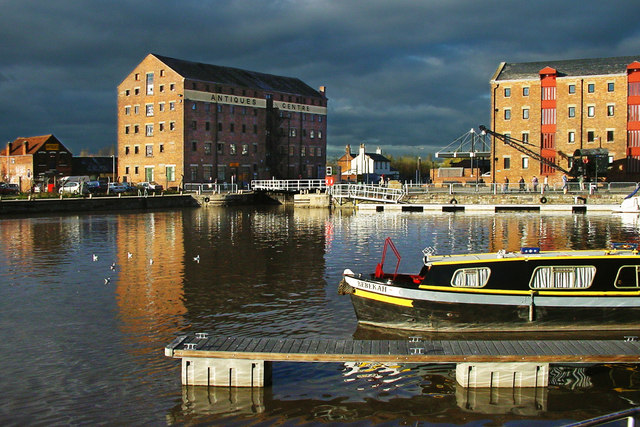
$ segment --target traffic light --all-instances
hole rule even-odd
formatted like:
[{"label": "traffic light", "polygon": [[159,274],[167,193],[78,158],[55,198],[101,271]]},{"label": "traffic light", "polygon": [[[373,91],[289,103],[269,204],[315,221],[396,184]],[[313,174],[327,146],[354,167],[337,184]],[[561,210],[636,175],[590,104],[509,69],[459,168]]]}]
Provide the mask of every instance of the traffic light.
[{"label": "traffic light", "polygon": [[326,171],[325,175],[327,176],[331,176],[333,175],[332,172],[332,166],[326,166]]}]

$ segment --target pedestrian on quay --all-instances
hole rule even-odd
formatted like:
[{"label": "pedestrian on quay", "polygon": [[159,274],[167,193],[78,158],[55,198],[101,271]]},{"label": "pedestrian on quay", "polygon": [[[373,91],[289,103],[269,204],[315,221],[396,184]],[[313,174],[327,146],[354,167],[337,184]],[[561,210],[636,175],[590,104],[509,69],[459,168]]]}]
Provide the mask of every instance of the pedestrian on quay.
[{"label": "pedestrian on quay", "polygon": [[535,176],[533,176],[532,181],[532,186],[534,194],[536,191],[537,193],[537,190],[539,182],[537,177]]},{"label": "pedestrian on quay", "polygon": [[562,189],[564,194],[567,194],[568,190],[568,179],[566,175],[567,174],[563,174],[562,179]]},{"label": "pedestrian on quay", "polygon": [[548,180],[548,176],[546,175],[545,174],[543,181],[542,193],[543,193],[549,190]]},{"label": "pedestrian on quay", "polygon": [[509,180],[508,177],[505,177],[504,183],[503,186],[503,193],[507,193],[508,191],[509,184]]},{"label": "pedestrian on quay", "polygon": [[519,180],[519,188],[521,192],[525,191],[525,181],[522,175]]}]

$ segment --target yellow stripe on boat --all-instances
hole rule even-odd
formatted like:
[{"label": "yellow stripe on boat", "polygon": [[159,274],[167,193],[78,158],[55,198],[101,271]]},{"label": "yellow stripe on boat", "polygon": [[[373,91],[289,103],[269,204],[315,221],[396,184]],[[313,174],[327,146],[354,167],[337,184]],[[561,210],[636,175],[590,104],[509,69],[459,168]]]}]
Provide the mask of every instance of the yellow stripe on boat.
[{"label": "yellow stripe on boat", "polygon": [[413,300],[384,295],[362,290],[356,288],[354,294],[361,297],[375,300],[396,305],[404,306],[409,307],[413,307]]},{"label": "yellow stripe on boat", "polygon": [[[557,256],[549,257],[528,256],[525,255],[511,258],[497,258],[467,259],[459,259],[451,261],[435,260],[435,259],[428,262],[433,266],[452,265],[488,263],[521,261],[536,260],[575,260],[575,256]],[[637,261],[639,256],[627,255],[621,255],[617,256],[613,255],[594,255],[592,256],[583,256],[582,259],[587,260],[610,259],[615,256],[619,259],[624,258],[632,259]]]},{"label": "yellow stripe on boat", "polygon": [[569,290],[525,290],[521,291],[513,290],[488,289],[482,288],[461,288],[440,286],[420,285],[419,288],[425,290],[450,292],[467,293],[497,294],[500,295],[530,295],[533,293],[542,296],[640,296],[640,291],[591,291]]}]

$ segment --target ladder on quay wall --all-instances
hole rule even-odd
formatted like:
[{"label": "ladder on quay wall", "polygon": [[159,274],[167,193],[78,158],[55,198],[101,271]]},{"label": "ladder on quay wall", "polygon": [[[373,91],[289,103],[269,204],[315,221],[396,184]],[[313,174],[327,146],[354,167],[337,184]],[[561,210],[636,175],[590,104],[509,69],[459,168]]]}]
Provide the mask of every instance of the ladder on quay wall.
[{"label": "ladder on quay wall", "polygon": [[392,188],[376,185],[362,184],[337,184],[329,188],[331,197],[337,200],[340,205],[349,200],[354,201],[359,200],[388,203],[399,203],[405,195],[404,189]]}]

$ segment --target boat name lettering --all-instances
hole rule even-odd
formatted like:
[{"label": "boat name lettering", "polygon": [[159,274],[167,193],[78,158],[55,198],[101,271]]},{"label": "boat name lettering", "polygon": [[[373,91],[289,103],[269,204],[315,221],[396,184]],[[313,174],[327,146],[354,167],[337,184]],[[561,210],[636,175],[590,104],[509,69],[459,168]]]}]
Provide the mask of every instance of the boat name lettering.
[{"label": "boat name lettering", "polygon": [[387,292],[387,287],[384,285],[377,284],[363,281],[358,281],[358,285],[363,289],[365,289],[380,292]]}]

